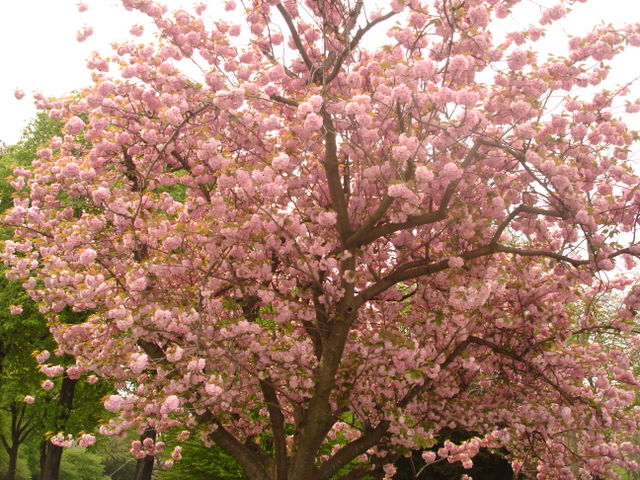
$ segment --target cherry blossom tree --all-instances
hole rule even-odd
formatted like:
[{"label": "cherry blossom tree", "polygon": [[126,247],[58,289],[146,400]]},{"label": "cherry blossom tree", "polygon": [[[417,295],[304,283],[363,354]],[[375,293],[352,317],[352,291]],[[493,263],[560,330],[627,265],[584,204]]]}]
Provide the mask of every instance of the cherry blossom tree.
[{"label": "cherry blossom tree", "polygon": [[[508,451],[515,472],[543,479],[613,477],[611,467],[636,468],[629,436],[637,428],[638,413],[633,405],[638,385],[630,366],[640,346],[633,332],[640,291],[629,273],[638,256],[639,180],[629,159],[637,137],[620,116],[640,110],[628,97],[628,86],[604,89],[611,59],[628,47],[640,45],[640,26],[601,26],[568,41],[565,57],[540,54],[539,39],[572,9],[589,8],[569,0],[532,8],[541,16],[534,24],[497,37],[490,32],[509,30],[508,17],[529,2],[517,0],[281,0],[226,1],[224,19],[208,21],[205,4],[173,13],[150,0],[123,0],[124,7],[148,14],[161,34],[153,44],[135,40],[116,45],[111,56],[93,56],[94,84],[72,98],[38,99],[40,107],[65,124],[66,134],[44,145],[32,167],[15,170],[16,205],[3,219],[17,233],[4,247],[3,259],[46,313],[60,350],[77,358],[76,368],[117,382],[118,393],[105,398],[105,407],[121,415],[101,430],[114,435],[132,426],[159,431],[182,425],[233,456],[252,480],[296,480],[393,476],[395,459],[422,448],[426,462],[457,461],[469,469],[480,447]],[[610,316],[574,307],[581,300],[616,291],[624,298]],[[437,438],[457,430],[475,433],[474,438],[430,451]],[[55,315],[66,308],[93,312],[85,321],[69,325]],[[132,448],[137,456],[153,455],[161,446],[148,439]],[[625,343],[599,344],[591,333],[625,336]]]}]

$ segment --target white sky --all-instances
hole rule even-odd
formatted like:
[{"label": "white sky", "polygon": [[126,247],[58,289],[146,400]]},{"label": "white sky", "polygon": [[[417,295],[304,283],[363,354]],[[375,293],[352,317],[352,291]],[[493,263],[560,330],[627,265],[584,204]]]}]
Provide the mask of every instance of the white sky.
[{"label": "white sky", "polygon": [[[124,11],[118,0],[85,0],[89,8],[81,14],[77,9],[77,0],[0,0],[0,64],[3,70],[0,76],[0,141],[9,145],[17,141],[24,126],[36,113],[31,100],[31,92],[38,91],[48,96],[63,95],[90,83],[90,77],[84,63],[92,51],[109,52],[111,42],[129,38],[128,30],[133,23],[145,23],[145,17],[137,13]],[[619,25],[625,22],[640,22],[640,0],[591,0],[586,4],[577,4],[570,18],[564,25],[565,31],[581,33],[600,21],[610,22]],[[640,74],[640,49],[635,49],[615,66],[620,68],[616,80],[628,80]],[[84,25],[93,26],[94,34],[81,44],[75,40],[75,33]],[[192,0],[164,0],[171,7],[187,6],[193,4]],[[562,37],[553,36],[547,42],[547,47],[552,52]],[[16,88],[21,88],[27,95],[20,102],[14,98],[13,93]],[[222,0],[209,0],[209,13],[216,8],[221,8]],[[551,0],[538,0],[538,4],[549,5],[556,3]],[[524,18],[522,23],[537,20],[537,15],[533,18]]]}]

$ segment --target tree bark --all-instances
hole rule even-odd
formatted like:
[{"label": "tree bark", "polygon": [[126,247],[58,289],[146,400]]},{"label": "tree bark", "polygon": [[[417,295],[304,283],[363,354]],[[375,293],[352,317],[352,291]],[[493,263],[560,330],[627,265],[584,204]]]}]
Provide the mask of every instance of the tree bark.
[{"label": "tree bark", "polygon": [[[150,455],[146,455],[145,457],[137,461],[136,470],[134,480],[151,480],[155,460],[155,456]],[[156,433],[155,429],[151,427],[147,427],[141,436],[140,441],[143,442],[147,438],[152,438],[155,443],[156,437]]]},{"label": "tree bark", "polygon": [[11,449],[9,449],[8,453],[9,457],[8,462],[8,469],[7,473],[6,480],[15,480],[16,476],[18,455],[19,444],[14,444]]},{"label": "tree bark", "polygon": [[[55,423],[56,429],[63,429],[65,424],[71,413],[76,384],[77,380],[72,379],[65,375],[63,378],[58,403],[59,411]],[[44,462],[40,462],[44,464],[41,474],[41,480],[58,480],[63,448],[53,444],[48,440],[44,449],[41,449],[41,455],[44,450],[45,456]]]},{"label": "tree bark", "polygon": [[8,468],[6,476],[6,480],[15,480],[17,472],[17,467],[18,455],[20,446],[24,443],[35,429],[32,419],[27,418],[24,404],[14,402],[9,405],[9,411],[11,415],[10,438],[7,438],[4,434],[0,433],[0,442],[8,454]]}]

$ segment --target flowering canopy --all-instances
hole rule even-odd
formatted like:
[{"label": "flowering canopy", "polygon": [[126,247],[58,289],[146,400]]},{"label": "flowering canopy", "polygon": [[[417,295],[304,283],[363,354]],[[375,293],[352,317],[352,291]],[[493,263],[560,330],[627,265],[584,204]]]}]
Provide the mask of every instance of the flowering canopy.
[{"label": "flowering canopy", "polygon": [[[16,238],[5,243],[4,258],[32,296],[50,313],[67,308],[93,311],[85,322],[70,325],[51,319],[59,350],[78,357],[78,368],[121,382],[121,392],[106,399],[105,408],[122,413],[102,431],[113,434],[132,424],[162,429],[181,424],[196,430],[233,456],[252,479],[327,480],[348,467],[350,479],[377,469],[391,476],[396,455],[431,447],[443,432],[461,428],[478,434],[472,441],[424,453],[427,461],[446,458],[469,467],[480,446],[507,448],[515,470],[553,479],[606,473],[612,464],[635,467],[628,457],[636,447],[618,440],[637,427],[638,414],[632,407],[638,383],[629,369],[639,341],[596,342],[592,333],[630,332],[640,296],[629,280],[615,273],[636,265],[640,183],[627,159],[636,137],[615,114],[628,92],[599,90],[611,59],[628,45],[640,46],[640,26],[602,26],[570,40],[567,58],[537,54],[536,45],[547,27],[567,14],[568,0],[541,9],[540,23],[495,39],[490,32],[521,0],[393,0],[374,7],[361,0],[248,0],[238,12],[244,23],[203,21],[204,5],[173,13],[149,0],[123,0],[124,7],[147,13],[163,35],[154,43],[122,43],[111,56],[90,59],[95,83],[75,98],[39,101],[52,117],[65,121],[67,134],[41,149],[32,169],[15,170],[16,204],[3,221],[15,227]],[[620,308],[601,316],[595,303],[578,301],[618,289],[629,293]],[[191,79],[182,69],[187,59],[202,68],[202,79]]]}]

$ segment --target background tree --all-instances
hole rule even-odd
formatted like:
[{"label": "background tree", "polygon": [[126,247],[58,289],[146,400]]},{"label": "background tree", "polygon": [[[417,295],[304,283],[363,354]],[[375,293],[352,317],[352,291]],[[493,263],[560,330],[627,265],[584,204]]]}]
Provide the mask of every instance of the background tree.
[{"label": "background tree", "polygon": [[[62,447],[51,444],[46,437],[65,429],[77,432],[95,426],[98,419],[104,412],[99,401],[112,388],[105,382],[99,385],[83,384],[76,389],[77,380],[61,374],[65,368],[51,369],[46,363],[50,351],[55,351],[56,344],[48,328],[46,319],[39,311],[37,305],[25,292],[20,282],[5,279],[3,275],[0,279],[0,407],[8,413],[2,417],[4,429],[0,431],[0,443],[8,453],[7,479],[14,480],[18,463],[20,447],[29,440],[40,447],[40,460],[33,470],[35,475],[44,480],[57,479],[62,455]],[[26,127],[20,142],[4,149],[0,164],[0,211],[4,211],[11,205],[14,191],[11,182],[13,170],[28,167],[36,156],[36,151],[53,137],[61,132],[62,124],[51,119],[46,115],[40,114]],[[41,384],[48,378],[39,372],[39,367],[50,373],[51,390],[41,390]],[[73,358],[63,355],[55,361],[73,369]],[[68,311],[62,318],[67,323],[77,322],[78,315]],[[47,357],[37,362],[33,352],[47,352]],[[11,236],[11,228],[4,228],[0,233],[4,239]]]},{"label": "background tree", "polygon": [[[627,440],[637,427],[636,390],[630,362],[640,343],[629,338],[630,348],[604,348],[575,340],[602,327],[594,316],[574,324],[570,310],[577,299],[616,289],[627,293],[608,325],[621,335],[630,331],[640,304],[640,287],[614,269],[636,265],[640,182],[628,158],[637,138],[619,116],[629,89],[608,90],[602,86],[612,59],[629,45],[640,46],[640,26],[600,26],[569,41],[566,57],[542,55],[535,49],[546,28],[566,15],[572,0],[541,8],[538,23],[496,39],[490,31],[522,1],[514,0],[419,1],[394,0],[373,8],[361,0],[251,1],[243,5],[249,35],[238,41],[240,16],[214,22],[201,18],[206,5],[173,13],[149,0],[122,0],[125,7],[147,13],[161,31],[157,44],[119,44],[112,56],[91,59],[95,83],[78,96],[39,102],[52,118],[65,122],[65,133],[40,150],[32,168],[15,170],[18,197],[3,221],[17,232],[5,245],[3,257],[28,291],[52,316],[51,328],[61,351],[77,358],[77,368],[115,381],[119,394],[107,397],[104,407],[121,415],[101,429],[116,435],[133,425],[159,432],[185,424],[235,458],[250,479],[296,480],[393,476],[396,458],[422,448],[429,463],[443,458],[469,469],[481,448],[507,449],[515,474],[547,479],[613,475],[611,466],[636,467],[630,456],[637,448]],[[204,75],[195,81],[180,71],[182,59],[199,63]],[[55,315],[68,310],[94,313],[71,325]],[[460,443],[441,437],[458,430],[478,434]],[[154,455],[160,448],[151,441],[136,446],[139,454]],[[385,29],[390,41],[366,43]],[[444,445],[434,454],[428,450],[440,438]],[[627,101],[629,114],[640,108]]]}]

